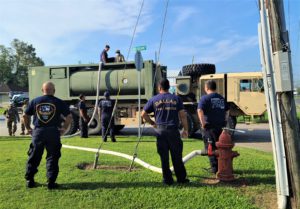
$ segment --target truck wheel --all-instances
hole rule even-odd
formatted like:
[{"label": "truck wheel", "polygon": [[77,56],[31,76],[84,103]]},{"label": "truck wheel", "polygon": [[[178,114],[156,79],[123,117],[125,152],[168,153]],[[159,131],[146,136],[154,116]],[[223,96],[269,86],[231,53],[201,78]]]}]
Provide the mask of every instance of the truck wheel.
[{"label": "truck wheel", "polygon": [[65,135],[71,135],[75,133],[76,133],[77,129],[78,131],[79,125],[79,118],[77,114],[72,111],[71,110],[72,120],[70,124],[67,128],[64,134]]},{"label": "truck wheel", "polygon": [[101,123],[98,113],[96,113],[94,118],[92,122],[88,128],[88,134],[91,135],[99,134],[101,130]]},{"label": "truck wheel", "polygon": [[[237,122],[236,116],[229,116],[228,119],[226,127],[230,128],[231,129],[235,129]],[[228,133],[232,136],[234,135],[234,131],[228,131]]]},{"label": "truck wheel", "polygon": [[[191,113],[186,112],[187,116],[188,127],[188,131],[189,135],[188,133],[188,138],[191,138],[194,134],[195,133],[194,128],[194,123],[191,115],[189,114]],[[183,129],[183,127],[181,123],[179,127],[180,131],[184,130]]]},{"label": "truck wheel", "polygon": [[186,65],[182,67],[182,75],[185,76],[199,76],[207,74],[214,74],[216,70],[215,66],[214,64],[210,64],[204,63],[202,64],[196,64]]},{"label": "truck wheel", "polygon": [[188,129],[189,134],[188,135],[189,138],[192,138],[194,136],[195,132],[194,122],[192,117],[190,113],[187,112]]},{"label": "truck wheel", "polygon": [[114,132],[118,133],[120,131],[126,126],[124,125],[115,125],[114,128]]}]

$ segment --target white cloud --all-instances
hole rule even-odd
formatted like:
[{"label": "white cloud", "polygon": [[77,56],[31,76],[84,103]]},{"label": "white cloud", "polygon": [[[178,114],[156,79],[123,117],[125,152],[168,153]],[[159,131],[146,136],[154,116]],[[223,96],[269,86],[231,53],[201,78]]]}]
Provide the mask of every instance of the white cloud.
[{"label": "white cloud", "polygon": [[201,59],[200,57],[200,61],[203,61],[217,63],[229,60],[230,59],[239,53],[253,47],[256,47],[258,43],[258,40],[257,36],[252,36],[250,37],[232,37],[231,39],[227,39],[221,40],[212,45],[209,50],[206,51],[206,53],[203,53]]},{"label": "white cloud", "polygon": [[174,10],[177,15],[175,18],[174,23],[174,27],[178,27],[182,25],[184,23],[191,17],[198,12],[197,11],[195,8],[191,7],[175,7]]},{"label": "white cloud", "polygon": [[[66,55],[80,44],[80,42],[93,32],[118,35],[131,36],[141,4],[141,0],[116,0],[112,1],[104,0],[37,0],[0,0],[0,18],[1,22],[0,33],[0,44],[8,45],[11,40],[15,38],[31,43],[38,48],[39,55],[48,57],[53,56]],[[145,4],[138,28],[137,33],[143,32],[150,24],[151,20],[148,7],[150,4]]]},{"label": "white cloud", "polygon": [[239,53],[254,47],[257,47],[258,43],[258,39],[257,36],[242,37],[237,35],[233,35],[229,38],[220,40],[216,40],[212,38],[204,37],[197,37],[174,44],[169,49],[171,54],[175,54],[178,56],[195,57],[195,62],[205,62],[218,63],[229,60]]}]

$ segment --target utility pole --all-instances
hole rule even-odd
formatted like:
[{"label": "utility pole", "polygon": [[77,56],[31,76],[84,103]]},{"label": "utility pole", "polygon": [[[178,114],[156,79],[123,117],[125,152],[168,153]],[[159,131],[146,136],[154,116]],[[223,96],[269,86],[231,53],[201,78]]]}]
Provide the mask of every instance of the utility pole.
[{"label": "utility pole", "polygon": [[291,59],[290,43],[288,33],[285,22],[283,0],[262,0],[268,12],[268,23],[270,36],[271,50],[272,54],[273,78],[275,82],[275,87],[277,103],[277,107],[280,113],[278,117],[281,123],[284,146],[286,157],[289,187],[289,195],[287,199],[287,203],[286,208],[300,208],[300,140],[299,123],[297,117],[293,91],[293,81]]}]

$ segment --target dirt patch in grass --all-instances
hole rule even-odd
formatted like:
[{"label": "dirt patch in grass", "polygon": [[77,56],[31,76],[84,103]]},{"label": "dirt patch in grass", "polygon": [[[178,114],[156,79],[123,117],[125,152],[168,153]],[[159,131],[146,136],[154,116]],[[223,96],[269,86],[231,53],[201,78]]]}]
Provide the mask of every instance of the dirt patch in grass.
[{"label": "dirt patch in grass", "polygon": [[253,196],[255,203],[255,205],[262,208],[271,209],[276,209],[278,208],[277,201],[277,196],[276,192],[266,192],[260,195],[257,195]]},{"label": "dirt patch in grass", "polygon": [[248,185],[247,181],[243,178],[236,178],[235,180],[226,182],[222,181],[219,180],[219,179],[212,177],[210,178],[204,178],[202,181],[203,184],[210,185],[214,185],[218,184],[218,186],[235,187],[246,187]]},{"label": "dirt patch in grass", "polygon": [[201,181],[203,184],[210,185],[215,185],[220,183],[220,181],[218,179],[214,178],[206,178]]},{"label": "dirt patch in grass", "polygon": [[258,194],[257,191],[250,191],[246,189],[241,189],[242,192],[246,194],[245,195],[249,196],[253,202],[258,208],[267,209],[276,209],[278,208],[277,201],[277,194],[276,192],[268,191],[261,193]]},{"label": "dirt patch in grass", "polygon": [[[96,168],[98,170],[114,170],[123,171],[127,171],[129,170],[129,166],[128,165],[124,166],[126,165],[97,165]],[[77,168],[81,169],[82,170],[94,170],[94,164],[92,163],[79,163],[78,165],[77,163]],[[138,169],[134,167],[130,170],[138,170]]]},{"label": "dirt patch in grass", "polygon": [[278,208],[277,203],[277,196],[276,191],[272,192],[268,191],[258,194],[254,191],[249,191],[249,186],[253,186],[244,178],[237,178],[233,181],[229,182],[223,182],[217,179],[213,177],[209,178],[205,178],[200,182],[206,185],[212,185],[231,187],[237,188],[248,195],[256,206],[260,208],[271,209],[276,209]]}]

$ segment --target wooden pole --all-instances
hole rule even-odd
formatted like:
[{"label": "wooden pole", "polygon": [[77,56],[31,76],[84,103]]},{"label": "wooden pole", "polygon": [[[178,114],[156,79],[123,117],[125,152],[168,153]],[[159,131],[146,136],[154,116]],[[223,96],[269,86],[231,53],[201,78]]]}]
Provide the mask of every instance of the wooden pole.
[{"label": "wooden pole", "polygon": [[297,117],[296,107],[293,92],[293,81],[291,60],[289,44],[289,39],[285,23],[283,1],[281,0],[270,0],[267,6],[269,12],[270,26],[272,46],[272,52],[287,52],[289,56],[289,64],[291,83],[292,81],[291,90],[289,91],[277,92],[277,96],[281,115],[282,122],[283,136],[284,141],[287,160],[290,190],[291,195],[288,199],[288,207],[293,209],[300,208],[300,140],[299,123]]}]

